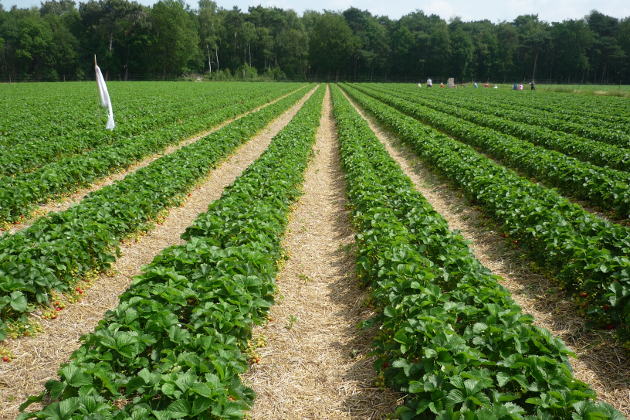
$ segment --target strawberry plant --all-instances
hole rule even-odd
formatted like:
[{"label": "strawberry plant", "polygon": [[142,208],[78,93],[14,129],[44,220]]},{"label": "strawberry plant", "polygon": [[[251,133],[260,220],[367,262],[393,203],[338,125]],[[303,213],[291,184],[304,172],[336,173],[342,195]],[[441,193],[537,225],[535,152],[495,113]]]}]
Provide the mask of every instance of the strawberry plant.
[{"label": "strawberry plant", "polygon": [[190,136],[252,109],[293,90],[295,87],[286,87],[252,92],[242,92],[240,100],[236,104],[232,96],[213,101],[213,106],[210,111],[207,106],[200,108],[206,111],[195,113],[187,118],[185,124],[167,125],[151,131],[147,131],[131,136],[123,136],[119,133],[119,138],[111,144],[96,148],[80,155],[63,158],[56,162],[50,163],[34,171],[11,176],[0,176],[0,183],[3,187],[0,191],[0,221],[18,222],[26,215],[32,215],[37,203],[45,202],[73,191],[83,186],[87,186],[115,172],[126,169],[132,164],[151,155],[161,152],[168,146],[178,143]]},{"label": "strawberry plant", "polygon": [[[201,214],[184,234],[187,244],[165,248],[121,296],[119,306],[106,314],[93,333],[83,337],[83,344],[59,370],[60,380],[47,382],[45,394],[31,397],[22,405],[21,410],[49,395],[53,402],[40,411],[22,413],[17,419],[22,420],[34,417],[46,419],[60,418],[71,419],[95,418],[108,419],[239,419],[253,402],[254,392],[241,383],[240,376],[248,366],[247,352],[252,326],[264,322],[276,292],[275,279],[281,254],[280,242],[287,223],[290,206],[300,195],[303,176],[319,124],[324,90],[321,86],[290,122],[273,140],[267,151],[227,188],[220,199],[211,204],[207,213]],[[127,402],[123,407],[115,403],[122,399]]]},{"label": "strawberry plant", "polygon": [[393,93],[408,99],[413,98],[413,101],[441,112],[458,117],[467,121],[505,133],[551,150],[557,151],[571,157],[603,167],[627,171],[630,167],[630,150],[593,140],[580,137],[574,134],[563,133],[546,128],[537,124],[538,120],[532,122],[523,116],[524,110],[512,111],[503,107],[496,107],[484,106],[478,99],[473,102],[462,100],[426,97],[408,89],[396,88],[382,89],[375,85],[369,87],[385,93]]},{"label": "strawberry plant", "polygon": [[[179,205],[182,198],[197,182],[208,174],[222,159],[254,135],[303,96],[306,91],[298,91],[271,105],[248,115],[193,143],[155,161],[119,182],[92,193],[79,204],[65,211],[51,214],[38,220],[30,227],[11,236],[6,235],[0,239],[0,304],[6,308],[0,321],[24,317],[29,304],[50,302],[50,292],[68,292],[77,281],[77,271],[79,276],[91,270],[105,270],[115,261],[120,241],[134,232],[145,230],[150,223],[147,219],[155,219],[163,210]],[[0,340],[6,337],[6,328],[3,322],[0,326]]]},{"label": "strawberry plant", "polygon": [[[549,185],[557,188],[566,195],[586,200],[593,206],[599,206],[608,210],[617,210],[626,219],[630,214],[630,176],[627,172],[598,167],[578,160],[558,152],[552,151],[495,131],[444,113],[435,111],[427,107],[408,102],[407,97],[401,98],[379,91],[360,87],[363,91],[432,127],[440,130],[492,157],[501,161],[503,165],[517,170],[525,176],[534,177]],[[625,159],[630,158],[630,152],[625,152]],[[440,110],[447,106],[435,105]],[[476,115],[471,111],[463,111]]]},{"label": "strawberry plant", "polygon": [[[511,241],[518,240],[518,247],[526,251],[531,259],[563,285],[558,288],[590,293],[591,297],[586,312],[601,315],[607,322],[625,325],[617,330],[625,340],[630,332],[630,279],[628,251],[630,242],[628,229],[601,219],[587,212],[550,190],[521,177],[476,152],[472,149],[365,95],[350,87],[344,86],[350,94],[374,114],[381,122],[400,135],[401,139],[410,144],[421,159],[470,197],[474,198],[484,212],[502,225],[502,230],[509,233]],[[609,311],[603,311],[603,305],[610,305]]]},{"label": "strawberry plant", "polygon": [[[573,354],[560,339],[552,337],[549,331],[532,325],[533,317],[524,314],[495,276],[476,259],[463,236],[449,230],[447,223],[417,191],[371,130],[336,87],[333,91],[334,112],[341,146],[342,166],[346,172],[347,190],[356,228],[357,272],[359,279],[372,290],[372,302],[384,310],[363,325],[367,328],[380,323],[372,354],[379,356],[374,365],[379,374],[376,386],[391,386],[405,393],[404,405],[398,408],[396,414],[402,419],[511,419],[550,418],[559,419],[596,418],[623,419],[622,415],[610,405],[595,401],[596,395],[586,384],[574,379],[568,359]],[[361,96],[360,101],[373,112],[388,109],[382,104]],[[392,125],[405,120],[397,113],[397,120],[388,120]],[[355,97],[359,97],[358,92],[344,86]],[[411,126],[399,124],[400,132]]]}]

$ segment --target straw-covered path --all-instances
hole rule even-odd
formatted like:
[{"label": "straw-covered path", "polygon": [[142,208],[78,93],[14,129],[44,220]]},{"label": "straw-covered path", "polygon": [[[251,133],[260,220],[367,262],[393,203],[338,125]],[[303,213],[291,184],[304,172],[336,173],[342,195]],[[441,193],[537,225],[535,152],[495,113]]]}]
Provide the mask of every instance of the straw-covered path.
[{"label": "straw-covered path", "polygon": [[287,125],[315,88],[295,105],[283,114],[221,164],[199,188],[195,189],[182,207],[172,209],[164,222],[137,242],[121,247],[122,255],[113,266],[111,276],[102,275],[92,288],[87,291],[82,302],[69,305],[56,320],[40,320],[45,332],[35,337],[28,337],[8,341],[6,347],[12,351],[16,358],[9,363],[0,363],[0,420],[16,419],[19,405],[25,401],[27,395],[38,395],[43,389],[46,381],[57,378],[57,372],[61,363],[67,362],[70,356],[80,345],[79,339],[81,335],[91,332],[107,310],[115,308],[118,304],[118,296],[127,289],[134,276],[140,274],[141,265],[149,264],[160,251],[169,246],[184,243],[180,236],[199,214],[206,211],[210,203],[220,197],[225,187],[232,183],[245,169],[265,151],[275,135]]},{"label": "straw-covered path", "polygon": [[396,136],[380,125],[349,98],[351,102],[367,122],[388,151],[414,183],[415,187],[448,222],[450,229],[458,229],[464,237],[472,241],[470,246],[478,260],[502,278],[501,284],[510,291],[514,300],[528,313],[535,317],[534,324],[549,330],[553,336],[560,337],[577,355],[578,359],[570,359],[574,372],[575,378],[587,383],[595,390],[599,399],[611,404],[630,419],[630,360],[622,347],[614,342],[614,332],[593,331],[585,330],[585,319],[578,316],[574,303],[561,292],[554,293],[553,285],[547,278],[530,270],[530,261],[523,257],[523,251],[510,246],[484,217],[470,203],[444,181],[431,172],[417,157],[410,148],[402,143]]},{"label": "straw-covered path", "polygon": [[244,382],[257,393],[251,416],[255,419],[379,419],[394,412],[398,394],[390,390],[380,391],[374,386],[375,374],[371,358],[366,357],[373,335],[357,329],[357,323],[371,316],[371,311],[361,305],[368,293],[359,288],[355,273],[355,260],[353,252],[354,234],[349,221],[349,212],[346,208],[345,184],[341,168],[330,94],[328,89],[325,97],[322,117],[315,147],[315,158],[305,173],[304,194],[292,213],[283,244],[290,257],[278,276],[279,295],[271,311],[272,320],[266,327],[253,330],[255,339],[265,334],[267,340],[266,347],[256,349],[261,361],[245,375]]}]

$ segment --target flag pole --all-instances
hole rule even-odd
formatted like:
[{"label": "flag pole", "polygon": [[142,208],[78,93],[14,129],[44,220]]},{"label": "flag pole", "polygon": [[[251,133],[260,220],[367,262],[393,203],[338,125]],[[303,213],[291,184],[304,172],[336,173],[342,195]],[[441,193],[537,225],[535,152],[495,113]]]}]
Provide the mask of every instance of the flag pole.
[{"label": "flag pole", "polygon": [[[99,125],[101,121],[100,114],[99,100],[100,92],[98,84],[98,76],[96,76],[96,80],[97,86],[96,84],[97,90],[97,103],[98,117],[97,126]],[[95,71],[95,75],[96,75],[97,64],[96,53],[94,56]]]}]

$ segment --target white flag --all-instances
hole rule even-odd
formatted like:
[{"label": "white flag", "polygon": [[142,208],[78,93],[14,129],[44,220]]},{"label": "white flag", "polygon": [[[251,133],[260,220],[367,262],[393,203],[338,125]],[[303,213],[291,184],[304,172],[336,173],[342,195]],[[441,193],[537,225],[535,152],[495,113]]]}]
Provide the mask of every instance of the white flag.
[{"label": "white flag", "polygon": [[113,130],[115,126],[112,107],[110,99],[106,85],[100,69],[97,65],[96,70],[97,82],[101,98],[101,103],[103,107],[107,107],[109,112],[108,121],[105,129]]}]

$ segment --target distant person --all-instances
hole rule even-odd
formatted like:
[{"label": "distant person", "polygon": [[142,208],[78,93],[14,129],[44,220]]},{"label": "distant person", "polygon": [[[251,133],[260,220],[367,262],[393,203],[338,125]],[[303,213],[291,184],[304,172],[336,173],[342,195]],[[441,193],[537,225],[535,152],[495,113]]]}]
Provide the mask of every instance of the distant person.
[{"label": "distant person", "polygon": [[523,90],[523,85],[521,84],[519,85],[518,86],[518,90]]},{"label": "distant person", "polygon": [[532,92],[534,89],[535,91],[535,85],[533,80],[530,84]]},{"label": "distant person", "polygon": [[474,87],[477,88],[478,88],[478,84],[476,83],[474,83]]},{"label": "distant person", "polygon": [[442,82],[440,85],[441,88],[444,88],[444,84]]},{"label": "distant person", "polygon": [[466,88],[466,84],[462,84],[462,86],[461,84],[462,88]]},{"label": "distant person", "polygon": [[429,77],[427,80],[427,87],[432,87],[432,81]]},{"label": "distant person", "polygon": [[418,82],[418,87],[422,88],[421,87],[423,86],[419,83]]},{"label": "distant person", "polygon": [[489,88],[489,84],[487,82],[485,85],[485,88]]},{"label": "distant person", "polygon": [[498,86],[496,85],[495,84],[494,89],[498,89]]},{"label": "distant person", "polygon": [[513,86],[513,90],[518,90],[518,86],[517,83],[514,83]]}]

